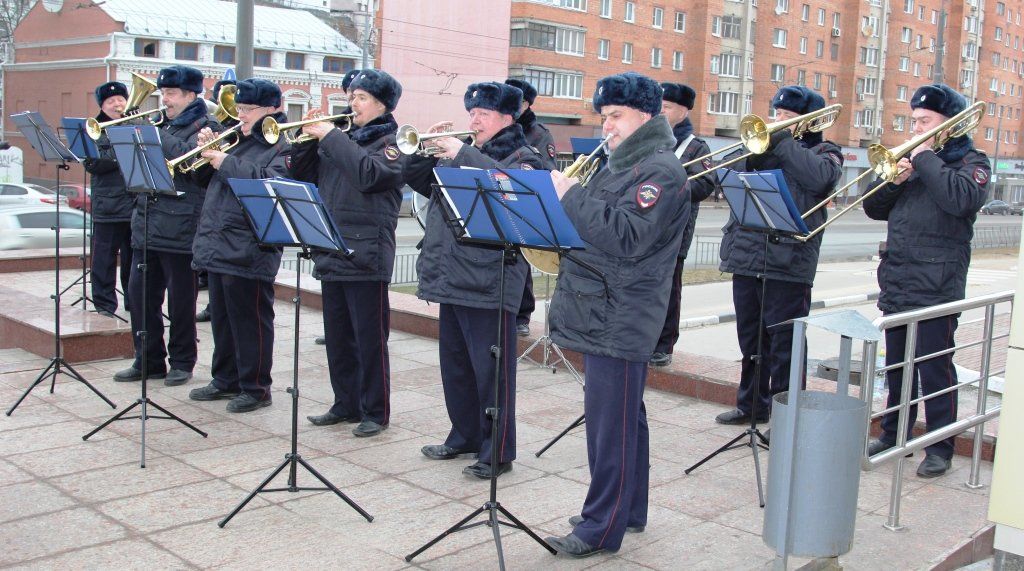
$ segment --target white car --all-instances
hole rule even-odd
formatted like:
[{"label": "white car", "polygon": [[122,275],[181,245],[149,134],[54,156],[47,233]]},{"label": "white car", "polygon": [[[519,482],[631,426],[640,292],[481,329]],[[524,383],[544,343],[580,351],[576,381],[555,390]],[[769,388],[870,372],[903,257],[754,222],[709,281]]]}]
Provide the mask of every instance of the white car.
[{"label": "white car", "polygon": [[23,205],[23,206],[54,205],[59,198],[62,207],[67,204],[67,198],[62,196],[58,197],[57,193],[53,190],[39,185],[26,183],[0,183],[0,206]]},{"label": "white car", "polygon": [[[52,206],[13,206],[0,209],[0,250],[40,248],[52,249],[55,245],[56,235],[57,210]],[[88,216],[83,212],[69,208],[60,210],[60,237],[61,247],[80,247],[85,229],[89,224]]]}]

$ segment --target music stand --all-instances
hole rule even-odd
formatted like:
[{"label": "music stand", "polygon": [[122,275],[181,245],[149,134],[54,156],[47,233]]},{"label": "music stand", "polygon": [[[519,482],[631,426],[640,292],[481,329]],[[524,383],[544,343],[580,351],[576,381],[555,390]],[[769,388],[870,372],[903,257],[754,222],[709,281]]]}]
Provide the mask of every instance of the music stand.
[{"label": "music stand", "polygon": [[[581,249],[585,246],[562,207],[552,186],[548,171],[458,169],[454,168],[434,168],[442,211],[459,244],[497,248],[503,251],[499,268],[498,313],[504,312],[505,266],[514,262],[519,246],[558,251],[566,255],[573,249]],[[494,359],[494,404],[485,411],[491,419],[491,470],[489,498],[483,505],[405,558],[408,562],[450,534],[482,525],[491,526],[497,551],[500,570],[505,568],[500,532],[501,525],[521,530],[554,555],[556,551],[497,501],[497,466],[500,462],[497,443],[499,419],[501,413],[499,396],[502,392],[502,371],[506,356],[503,350],[506,340],[505,329],[499,317],[497,344],[490,349]],[[473,523],[469,522],[485,511],[488,519]],[[512,522],[499,519],[499,512]]]},{"label": "music stand", "polygon": [[[54,301],[54,355],[47,366],[14,404],[5,413],[9,417],[34,388],[50,377],[51,381],[50,393],[54,393],[57,374],[63,373],[86,386],[115,410],[117,406],[101,393],[80,374],[63,358],[61,341],[60,300],[61,296],[60,281],[60,195],[58,190],[56,204],[55,226],[54,267],[55,292],[51,297]],[[79,158],[61,142],[57,135],[38,112],[26,112],[10,116],[18,129],[46,162],[55,162],[56,185],[59,190],[61,170],[69,170],[68,162],[79,162]]]},{"label": "music stand", "polygon": [[684,471],[687,475],[719,454],[736,448],[749,447],[753,454],[759,503],[761,508],[765,505],[759,455],[759,448],[767,450],[769,441],[757,426],[758,413],[757,408],[760,395],[760,382],[763,364],[762,346],[764,329],[764,304],[767,280],[767,258],[770,243],[779,243],[781,237],[806,236],[809,232],[793,200],[781,170],[769,170],[746,173],[725,169],[719,169],[723,193],[734,217],[742,229],[764,234],[764,251],[762,272],[756,277],[761,280],[760,304],[758,324],[757,353],[750,357],[754,364],[752,401],[750,415],[750,424],[743,432]]},{"label": "music stand", "polygon": [[[298,386],[300,313],[301,303],[301,260],[311,258],[311,248],[351,255],[352,251],[347,248],[336,225],[323,203],[316,185],[282,178],[270,179],[232,179],[227,180],[239,202],[259,245],[263,247],[297,247],[295,295],[292,299],[294,307],[293,354],[293,385],[287,389],[292,401],[291,448],[283,461],[217,525],[222,528],[260,492],[332,491],[369,522],[374,518],[316,470],[298,453],[297,446],[299,390]],[[297,468],[300,464],[325,487],[298,487],[297,482]],[[266,487],[285,467],[289,467],[287,487],[266,489]]]},{"label": "music stand", "polygon": [[[142,214],[144,230],[143,237],[142,259],[138,266],[142,277],[142,296],[140,310],[141,315],[140,330],[135,332],[141,348],[141,395],[135,402],[82,437],[84,441],[114,421],[138,418],[141,422],[141,454],[140,467],[145,469],[145,452],[146,420],[150,418],[174,420],[206,438],[208,434],[164,408],[148,397],[147,329],[146,308],[148,301],[147,275],[148,221],[148,204],[156,195],[175,196],[180,194],[176,190],[161,147],[159,134],[155,126],[116,126],[105,129],[118,161],[119,168],[125,180],[127,191],[144,197]],[[166,416],[148,415],[147,405],[152,406]],[[141,413],[137,416],[123,416],[139,405]]]}]

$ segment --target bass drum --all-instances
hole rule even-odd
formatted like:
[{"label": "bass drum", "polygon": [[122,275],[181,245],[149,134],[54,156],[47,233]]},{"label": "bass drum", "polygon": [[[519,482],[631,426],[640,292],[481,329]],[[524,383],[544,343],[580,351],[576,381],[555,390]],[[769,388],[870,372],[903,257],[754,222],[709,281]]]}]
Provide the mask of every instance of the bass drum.
[{"label": "bass drum", "polygon": [[523,257],[534,267],[543,273],[557,276],[559,272],[560,254],[554,251],[534,249],[525,247],[521,249]]},{"label": "bass drum", "polygon": [[412,216],[417,220],[421,228],[425,230],[429,205],[429,199],[417,192],[412,191],[411,209]]}]

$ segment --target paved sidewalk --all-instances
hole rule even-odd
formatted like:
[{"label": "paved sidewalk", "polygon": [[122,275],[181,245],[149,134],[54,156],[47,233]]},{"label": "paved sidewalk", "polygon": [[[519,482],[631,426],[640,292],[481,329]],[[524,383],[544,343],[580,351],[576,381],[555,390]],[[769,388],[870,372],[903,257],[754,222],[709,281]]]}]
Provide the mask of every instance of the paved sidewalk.
[{"label": "paved sidewalk", "polygon": [[[194,380],[181,388],[152,384],[150,398],[211,434],[207,440],[168,420],[150,420],[147,433],[148,468],[139,469],[139,421],[120,421],[86,443],[80,437],[114,412],[81,386],[62,376],[53,395],[41,386],[11,416],[0,419],[0,567],[49,568],[249,568],[292,569],[342,565],[347,569],[483,569],[497,567],[491,532],[484,526],[448,537],[408,565],[402,558],[481,505],[487,494],[487,482],[467,479],[460,472],[469,460],[429,461],[418,452],[421,445],[440,442],[449,427],[440,386],[436,341],[396,332],[391,337],[393,382],[391,427],[378,438],[358,439],[350,435],[351,424],[315,429],[303,417],[325,411],[331,399],[324,350],[312,343],[323,327],[319,312],[303,310],[300,343],[300,453],[376,519],[369,524],[337,497],[324,492],[262,494],[222,530],[215,524],[281,461],[289,446],[292,357],[292,306],[278,301],[277,310],[273,406],[244,416],[225,413],[223,402],[188,402],[187,391],[209,381],[210,325],[201,323],[200,363]],[[503,530],[506,559],[510,569],[762,569],[774,555],[760,540],[761,521],[750,454],[740,450],[724,454],[688,477],[682,470],[739,433],[735,427],[716,426],[712,418],[727,407],[649,389],[646,397],[652,440],[650,519],[646,532],[627,536],[620,551],[575,562],[552,557],[521,532]],[[580,510],[589,478],[582,430],[573,432],[539,459],[532,454],[582,412],[582,389],[568,374],[523,366],[518,376],[517,402],[519,455],[513,471],[499,480],[499,500],[542,536],[569,532],[566,519]],[[987,491],[964,488],[969,460],[958,456],[950,475],[926,482],[912,475],[918,460],[907,462],[902,519],[910,530],[897,534],[884,530],[892,468],[862,474],[855,547],[842,561],[846,569],[928,568],[986,526]],[[12,404],[48,361],[17,349],[0,350],[0,404]],[[123,408],[138,396],[138,384],[114,384],[109,377],[129,360],[86,363],[75,367]],[[300,470],[299,485],[315,485],[313,478]],[[990,465],[984,464],[982,481],[990,482]]]}]

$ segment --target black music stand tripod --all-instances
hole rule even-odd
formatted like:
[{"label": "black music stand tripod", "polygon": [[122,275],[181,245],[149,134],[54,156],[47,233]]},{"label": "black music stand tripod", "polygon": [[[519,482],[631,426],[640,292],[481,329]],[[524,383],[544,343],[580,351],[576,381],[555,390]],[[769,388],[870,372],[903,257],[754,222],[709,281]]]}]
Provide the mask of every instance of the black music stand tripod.
[{"label": "black music stand tripod", "polygon": [[770,244],[778,244],[783,236],[795,236],[808,233],[798,214],[787,208],[785,199],[792,203],[780,172],[742,173],[728,171],[722,183],[724,193],[733,215],[742,229],[764,234],[763,266],[761,272],[757,277],[761,282],[757,345],[757,353],[750,357],[754,364],[752,401],[749,426],[741,433],[684,471],[688,475],[702,465],[723,452],[740,448],[750,448],[753,455],[759,506],[763,508],[765,504],[759,450],[768,450],[769,440],[759,429],[757,424],[761,377],[764,364],[763,345],[765,300],[767,285],[767,260]]},{"label": "black music stand tripod", "polygon": [[[173,420],[206,438],[208,434],[164,408],[148,397],[147,328],[146,308],[148,303],[147,281],[148,277],[147,259],[148,241],[148,205],[158,195],[176,196],[176,192],[163,155],[156,126],[124,126],[108,128],[108,134],[119,158],[119,166],[126,182],[127,191],[144,196],[142,215],[144,224],[142,258],[138,265],[142,278],[142,289],[140,330],[135,332],[141,349],[140,366],[142,375],[140,397],[132,404],[83,436],[82,440],[87,440],[113,422],[119,420],[139,419],[141,426],[141,441],[140,468],[146,468],[146,420],[151,419]],[[165,416],[155,416],[148,413],[147,406],[152,406]],[[140,407],[139,415],[135,416],[124,416],[136,407]]]},{"label": "black music stand tripod", "polygon": [[[282,179],[272,180],[231,180],[231,185],[261,247],[295,246],[301,249],[296,255],[296,277],[294,298],[293,361],[292,386],[286,389],[291,396],[291,446],[283,461],[223,519],[217,525],[222,528],[259,493],[315,491],[332,491],[370,523],[374,518],[308,463],[299,453],[297,448],[299,389],[298,385],[300,312],[301,306],[301,260],[311,258],[310,246],[351,256],[352,252],[345,247],[341,235],[312,185]],[[325,487],[300,487],[297,483],[297,471],[300,464]],[[289,467],[287,486],[279,488],[266,488],[280,472]]]},{"label": "black music stand tripod", "polygon": [[[560,249],[548,211],[537,193],[508,173],[498,170],[526,189],[525,192],[506,189],[498,190],[485,187],[480,178],[475,178],[475,187],[440,184],[435,191],[447,195],[450,190],[473,191],[475,194],[466,214],[462,215],[447,208],[442,208],[442,212],[460,244],[501,248],[503,255],[500,261],[497,311],[502,314],[505,288],[505,267],[516,262],[519,246],[542,247]],[[500,399],[503,384],[502,377],[503,365],[508,357],[503,350],[507,338],[503,321],[499,316],[497,344],[490,349],[494,359],[494,404],[485,411],[491,420],[491,473],[488,498],[484,504],[406,557],[407,563],[452,533],[485,525],[491,528],[498,556],[499,568],[505,571],[505,563],[499,527],[506,526],[523,531],[552,554],[557,554],[555,550],[499,502],[497,498],[497,467],[500,462],[497,442],[499,433]],[[532,195],[540,202],[540,215],[545,220],[533,223],[522,213],[511,209],[495,196],[502,195]],[[499,218],[525,224],[534,230],[542,226],[550,230],[550,234],[541,233],[541,244],[527,244],[507,233]],[[491,236],[478,238],[468,237],[464,228],[471,225],[474,217],[489,222]],[[443,198],[437,202],[446,207],[456,203]],[[482,514],[486,514],[485,520],[469,523]],[[500,205],[504,209],[499,215],[494,205]],[[502,520],[499,514],[509,520]]]},{"label": "black music stand tripod", "polygon": [[[9,417],[34,388],[49,378],[51,382],[50,393],[54,393],[57,374],[63,373],[83,384],[113,408],[117,409],[116,405],[101,393],[70,365],[63,357],[61,340],[60,301],[61,297],[60,276],[60,196],[58,192],[56,203],[55,245],[54,249],[55,261],[54,277],[55,281],[55,293],[50,296],[54,303],[54,355],[47,366],[14,404],[5,413]],[[60,140],[55,133],[38,112],[28,112],[12,115],[12,119],[25,137],[46,162],[56,162],[55,169],[58,190],[60,185],[61,171],[69,170],[68,161],[78,162],[80,160]]]}]

